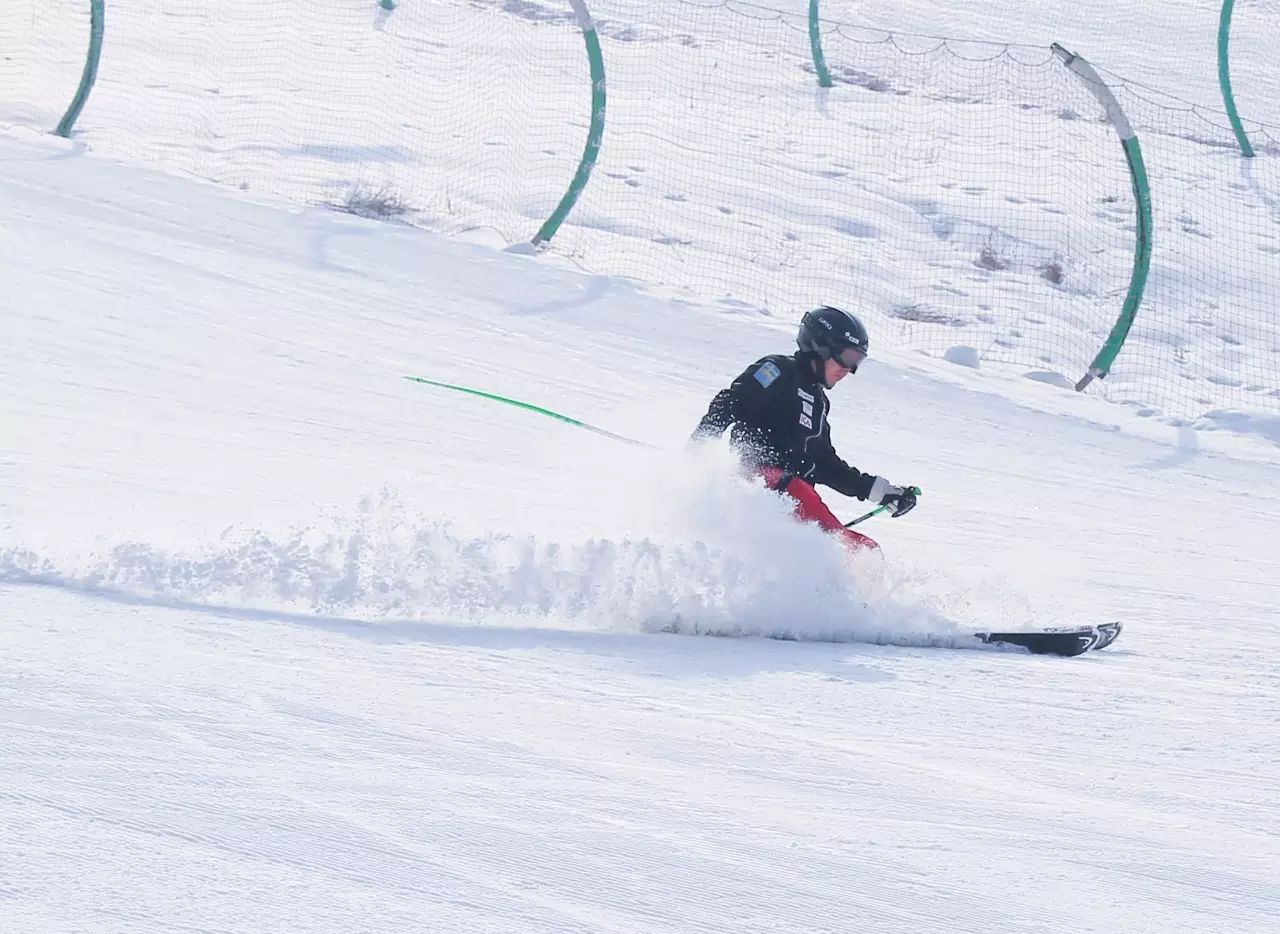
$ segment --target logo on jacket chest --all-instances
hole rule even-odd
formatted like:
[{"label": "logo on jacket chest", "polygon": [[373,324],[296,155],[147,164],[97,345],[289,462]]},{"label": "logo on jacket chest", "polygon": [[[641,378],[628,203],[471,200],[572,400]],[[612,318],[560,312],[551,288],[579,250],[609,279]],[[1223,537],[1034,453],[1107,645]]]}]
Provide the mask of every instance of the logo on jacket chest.
[{"label": "logo on jacket chest", "polygon": [[813,395],[806,392],[801,388],[797,388],[797,393],[801,400],[801,413],[799,419],[799,423],[806,428],[812,430],[813,426],[812,420],[814,412],[814,405],[815,399]]}]

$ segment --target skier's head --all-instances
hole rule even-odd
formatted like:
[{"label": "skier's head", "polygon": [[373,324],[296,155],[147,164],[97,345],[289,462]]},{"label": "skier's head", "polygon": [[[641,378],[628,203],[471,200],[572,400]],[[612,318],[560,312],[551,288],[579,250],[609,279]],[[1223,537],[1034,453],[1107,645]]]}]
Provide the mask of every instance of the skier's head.
[{"label": "skier's head", "polygon": [[869,339],[866,329],[856,316],[832,306],[822,306],[806,313],[802,319],[797,337],[797,343],[801,351],[816,357],[821,367],[820,375],[829,389],[847,375],[856,371],[869,352]]}]

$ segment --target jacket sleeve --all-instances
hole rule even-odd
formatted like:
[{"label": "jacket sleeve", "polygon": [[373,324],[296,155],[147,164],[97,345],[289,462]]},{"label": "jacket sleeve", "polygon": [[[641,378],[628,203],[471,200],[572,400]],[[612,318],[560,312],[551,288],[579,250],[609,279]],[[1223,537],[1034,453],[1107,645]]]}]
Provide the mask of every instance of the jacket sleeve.
[{"label": "jacket sleeve", "polygon": [[735,422],[736,398],[732,388],[720,390],[713,399],[706,413],[699,422],[691,436],[691,441],[695,441],[719,438]]},{"label": "jacket sleeve", "polygon": [[777,394],[776,385],[786,381],[777,365],[766,359],[754,363],[735,379],[730,386],[717,394],[691,436],[691,441],[718,438],[733,424],[740,424],[749,428],[766,424],[770,417],[769,413],[772,401],[770,393]]},{"label": "jacket sleeve", "polygon": [[828,431],[824,431],[812,454],[816,467],[813,477],[814,481],[830,487],[841,494],[863,500],[868,498],[875,476],[864,473],[849,465],[837,455],[831,442]]}]

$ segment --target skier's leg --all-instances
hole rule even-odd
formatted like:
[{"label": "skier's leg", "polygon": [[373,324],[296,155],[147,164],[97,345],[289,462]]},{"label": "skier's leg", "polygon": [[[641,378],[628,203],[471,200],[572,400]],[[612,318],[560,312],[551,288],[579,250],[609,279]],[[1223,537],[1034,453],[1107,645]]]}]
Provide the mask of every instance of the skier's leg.
[{"label": "skier's leg", "polygon": [[877,543],[869,537],[851,529],[846,528],[825,503],[813,486],[804,480],[794,479],[788,486],[785,492],[799,504],[795,514],[803,520],[814,522],[825,531],[841,536],[848,548],[855,552],[880,549]]},{"label": "skier's leg", "polygon": [[[796,502],[795,516],[803,521],[815,523],[825,531],[839,534],[851,550],[860,551],[880,547],[874,540],[851,529],[846,528],[823,501],[813,486],[804,480],[793,477],[784,492]],[[776,468],[767,468],[762,472],[766,483],[773,490],[783,476],[783,472]]]},{"label": "skier's leg", "polygon": [[859,552],[873,550],[879,551],[879,546],[877,542],[869,537],[852,529],[842,528],[841,533],[846,540],[846,544],[852,551]]}]

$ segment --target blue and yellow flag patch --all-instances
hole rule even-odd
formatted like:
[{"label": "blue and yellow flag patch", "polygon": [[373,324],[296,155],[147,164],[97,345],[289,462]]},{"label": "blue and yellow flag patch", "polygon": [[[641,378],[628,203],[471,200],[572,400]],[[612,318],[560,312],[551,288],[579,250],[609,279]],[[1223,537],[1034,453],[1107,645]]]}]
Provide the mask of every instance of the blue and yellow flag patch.
[{"label": "blue and yellow flag patch", "polygon": [[767,388],[781,375],[781,371],[777,365],[771,361],[769,361],[760,366],[754,374],[755,380],[760,383],[762,387]]}]

